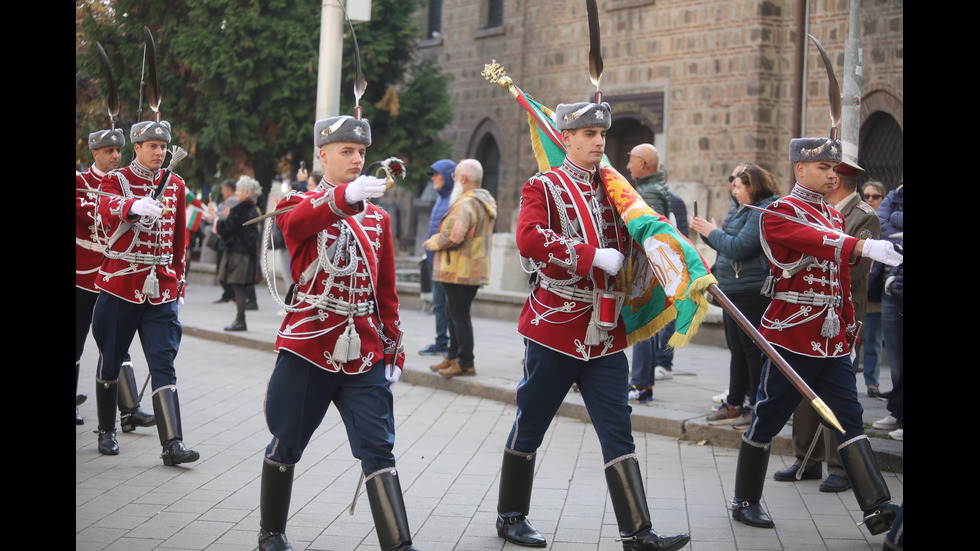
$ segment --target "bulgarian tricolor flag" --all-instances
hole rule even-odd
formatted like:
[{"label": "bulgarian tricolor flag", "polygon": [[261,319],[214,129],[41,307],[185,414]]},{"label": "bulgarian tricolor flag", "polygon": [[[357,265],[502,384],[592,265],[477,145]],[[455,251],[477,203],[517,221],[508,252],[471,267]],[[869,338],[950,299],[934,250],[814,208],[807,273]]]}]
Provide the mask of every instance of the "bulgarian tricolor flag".
[{"label": "bulgarian tricolor flag", "polygon": [[186,229],[193,232],[198,232],[203,215],[204,206],[200,199],[191,191],[185,188],[186,192],[185,198],[186,210]]},{"label": "bulgarian tricolor flag", "polygon": [[[681,235],[670,222],[647,205],[623,176],[604,158],[599,167],[604,188],[624,222],[633,241],[632,249],[619,276],[620,287],[627,295],[622,311],[630,344],[649,338],[673,319],[677,318],[676,331],[668,344],[673,347],[682,347],[689,343],[708,311],[704,293],[716,280],[691,242]],[[533,150],[541,172],[560,166],[565,156],[565,149],[555,123],[552,110],[528,97],[514,84],[508,89],[527,112]]]}]

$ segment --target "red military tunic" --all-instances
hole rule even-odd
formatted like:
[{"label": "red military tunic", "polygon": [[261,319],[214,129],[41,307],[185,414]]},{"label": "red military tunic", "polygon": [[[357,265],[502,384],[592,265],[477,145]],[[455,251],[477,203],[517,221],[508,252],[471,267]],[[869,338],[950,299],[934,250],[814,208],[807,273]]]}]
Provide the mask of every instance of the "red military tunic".
[{"label": "red military tunic", "polygon": [[76,172],[76,287],[94,293],[99,293],[96,283],[97,274],[101,266],[103,258],[102,247],[99,237],[96,220],[96,211],[99,196],[95,193],[90,193],[83,190],[98,191],[102,180],[105,174],[99,172],[93,164],[88,170],[82,173]]},{"label": "red military tunic", "polygon": [[537,275],[537,285],[531,292],[520,316],[518,330],[521,335],[543,346],[570,356],[584,360],[601,357],[621,350],[627,346],[625,326],[617,308],[614,313],[615,327],[603,335],[599,345],[587,345],[586,337],[593,314],[593,295],[595,289],[619,292],[615,278],[592,266],[596,250],[605,247],[627,250],[624,240],[626,236],[614,207],[604,191],[597,170],[588,171],[566,159],[558,170],[534,176],[523,187],[516,239],[521,255],[533,261]]},{"label": "red military tunic", "polygon": [[[798,354],[814,357],[839,357],[849,354],[848,336],[856,330],[854,312],[850,291],[850,262],[851,254],[859,239],[829,231],[824,231],[764,213],[760,218],[763,248],[770,260],[773,277],[773,299],[762,319],[760,331],[769,342]],[[841,214],[823,201],[823,196],[797,183],[791,194],[773,203],[766,209],[843,232],[844,220]]]},{"label": "red military tunic", "polygon": [[[362,203],[353,207],[344,200],[347,183],[336,187],[324,180],[311,192],[288,194],[277,206],[277,210],[289,206],[296,206],[291,211],[278,215],[277,219],[290,254],[292,279],[297,282],[291,304],[287,305],[287,314],[278,333],[276,351],[287,350],[328,371],[355,374],[366,372],[379,362],[403,366],[405,353],[396,352],[400,327],[396,288],[394,253],[389,214],[371,203]],[[359,353],[352,349],[347,359],[338,356],[337,341],[349,339],[354,331],[359,341]]]},{"label": "red military tunic", "polygon": [[[98,209],[102,233],[107,242],[107,249],[96,281],[98,288],[129,302],[159,304],[175,300],[182,294],[185,281],[185,184],[179,176],[163,169],[153,173],[134,161],[130,166],[109,173],[102,181]],[[153,195],[165,175],[171,176],[162,195],[158,199],[168,208],[160,218],[143,217],[133,221],[128,216],[132,206],[138,199]]]}]

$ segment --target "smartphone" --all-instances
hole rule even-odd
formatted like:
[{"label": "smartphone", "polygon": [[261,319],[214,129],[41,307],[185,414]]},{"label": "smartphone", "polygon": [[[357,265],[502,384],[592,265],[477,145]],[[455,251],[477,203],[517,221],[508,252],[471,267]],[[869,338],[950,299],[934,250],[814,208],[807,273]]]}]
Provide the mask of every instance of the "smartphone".
[{"label": "smartphone", "polygon": [[698,201],[696,200],[694,200],[693,204],[694,216],[697,217],[698,217]]}]

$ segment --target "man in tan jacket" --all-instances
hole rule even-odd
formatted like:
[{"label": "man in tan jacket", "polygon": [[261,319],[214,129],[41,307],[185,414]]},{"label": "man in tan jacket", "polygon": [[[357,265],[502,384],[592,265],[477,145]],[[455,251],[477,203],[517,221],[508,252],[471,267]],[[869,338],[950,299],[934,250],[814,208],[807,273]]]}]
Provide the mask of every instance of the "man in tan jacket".
[{"label": "man in tan jacket", "polygon": [[482,165],[476,159],[466,159],[459,162],[454,173],[455,187],[454,195],[459,194],[440,224],[439,231],[423,243],[426,249],[435,252],[432,279],[442,283],[447,297],[447,312],[450,324],[450,342],[447,357],[440,363],[429,367],[444,377],[475,376],[473,348],[474,342],[470,308],[478,288],[488,282],[490,256],[496,215],[496,202],[489,192],[481,188],[483,172]]}]

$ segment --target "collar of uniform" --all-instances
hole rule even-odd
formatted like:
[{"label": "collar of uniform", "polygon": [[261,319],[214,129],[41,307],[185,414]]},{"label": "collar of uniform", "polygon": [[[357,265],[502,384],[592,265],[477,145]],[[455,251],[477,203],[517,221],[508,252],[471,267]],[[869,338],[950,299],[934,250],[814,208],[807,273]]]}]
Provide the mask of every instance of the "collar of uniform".
[{"label": "collar of uniform", "polygon": [[797,182],[791,192],[792,196],[807,202],[819,205],[825,201],[823,195],[804,186]]},{"label": "collar of uniform", "polygon": [[140,164],[137,160],[133,160],[129,168],[138,176],[142,178],[147,180],[154,181],[155,179],[156,173]]},{"label": "collar of uniform", "polygon": [[101,172],[93,163],[89,169],[91,173],[99,178],[103,178],[104,177],[106,173]]},{"label": "collar of uniform", "polygon": [[847,204],[852,201],[855,196],[858,196],[859,201],[860,199],[856,191],[852,191],[850,194],[845,197],[840,201],[833,206],[836,210],[841,211],[843,210],[843,206]]},{"label": "collar of uniform", "polygon": [[571,161],[566,156],[560,168],[574,180],[580,183],[591,185],[593,176],[597,170],[594,167],[591,171],[582,167]]},{"label": "collar of uniform", "polygon": [[317,186],[315,190],[319,192],[324,192],[335,188],[336,186],[328,181],[323,177],[320,182]]}]

